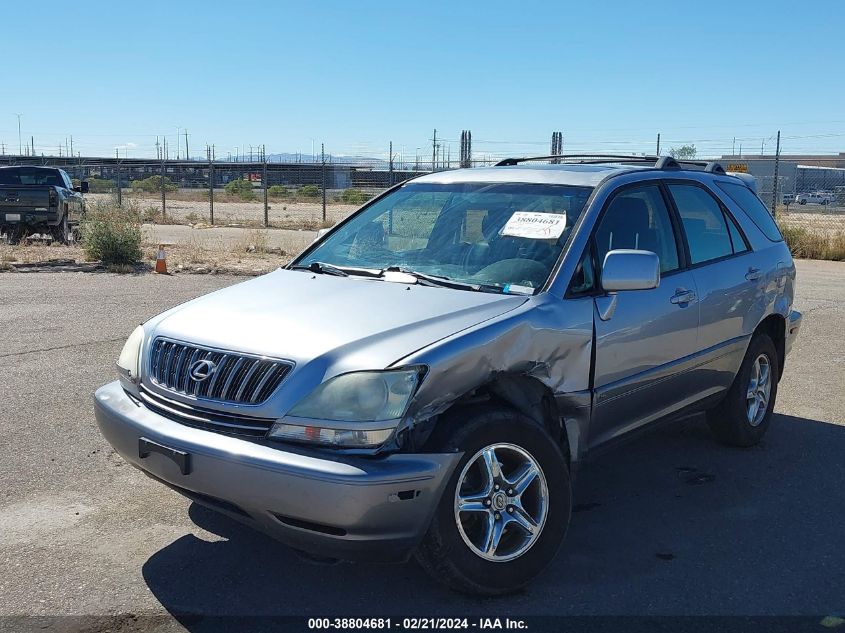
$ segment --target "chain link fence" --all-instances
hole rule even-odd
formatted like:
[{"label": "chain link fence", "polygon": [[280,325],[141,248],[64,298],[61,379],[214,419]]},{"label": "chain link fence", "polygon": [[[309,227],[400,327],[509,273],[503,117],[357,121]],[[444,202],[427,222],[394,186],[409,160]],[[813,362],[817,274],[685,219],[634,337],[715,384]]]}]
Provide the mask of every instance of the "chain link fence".
[{"label": "chain link fence", "polygon": [[[438,160],[434,163],[374,161],[340,162],[335,159],[313,162],[273,162],[191,161],[128,159],[73,159],[67,160],[5,157],[3,164],[46,164],[63,168],[76,180],[88,180],[90,188],[89,200],[117,197],[120,202],[131,201],[145,222],[280,228],[313,230],[332,225],[345,218],[362,204],[391,186],[432,170],[488,165],[490,161],[473,161],[463,154],[459,160]],[[756,178],[759,195],[774,215],[791,242],[814,240],[817,247],[824,242],[845,244],[845,154],[830,156],[723,156],[716,159],[727,171],[748,173]]]}]

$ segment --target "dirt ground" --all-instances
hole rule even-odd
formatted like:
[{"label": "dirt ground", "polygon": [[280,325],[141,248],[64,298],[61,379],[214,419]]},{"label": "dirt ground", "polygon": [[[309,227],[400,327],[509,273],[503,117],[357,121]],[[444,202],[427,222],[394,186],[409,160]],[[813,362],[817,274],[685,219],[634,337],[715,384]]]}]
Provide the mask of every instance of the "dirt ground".
[{"label": "dirt ground", "polygon": [[[197,231],[198,235],[190,235],[174,243],[161,238],[161,232],[153,233],[148,226],[144,231],[145,239],[142,245],[143,258],[137,266],[110,267],[109,271],[127,273],[148,271],[154,268],[158,252],[158,243],[167,242],[165,250],[168,273],[199,273],[242,275],[257,275],[269,272],[287,263],[310,242],[307,235],[301,237],[295,234],[279,236],[270,234],[276,231],[253,229],[241,229],[236,237],[225,239],[221,237],[205,238],[202,231]],[[0,272],[88,271],[106,268],[98,263],[88,261],[82,248],[76,245],[66,246],[37,242],[24,245],[12,246],[0,242]]]}]

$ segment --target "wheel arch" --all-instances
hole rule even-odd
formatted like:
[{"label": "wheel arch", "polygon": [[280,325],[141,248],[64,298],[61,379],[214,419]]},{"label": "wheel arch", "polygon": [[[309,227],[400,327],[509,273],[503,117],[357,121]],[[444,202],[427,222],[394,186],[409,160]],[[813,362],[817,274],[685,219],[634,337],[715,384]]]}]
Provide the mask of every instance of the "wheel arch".
[{"label": "wheel arch", "polygon": [[780,380],[783,372],[785,357],[786,333],[786,320],[784,316],[778,313],[774,313],[769,315],[759,323],[754,332],[755,335],[759,333],[764,333],[768,335],[774,343],[778,356],[778,380]]},{"label": "wheel arch", "polygon": [[[513,373],[500,373],[489,381],[474,388],[457,399],[442,413],[438,416],[432,431],[444,431],[442,425],[454,423],[449,421],[461,417],[457,414],[462,409],[479,406],[483,404],[504,407],[517,411],[544,428],[553,437],[560,447],[569,466],[578,453],[573,452],[572,439],[573,433],[565,419],[565,413],[551,389],[537,378],[525,374]],[[579,434],[575,430],[575,442]]]}]

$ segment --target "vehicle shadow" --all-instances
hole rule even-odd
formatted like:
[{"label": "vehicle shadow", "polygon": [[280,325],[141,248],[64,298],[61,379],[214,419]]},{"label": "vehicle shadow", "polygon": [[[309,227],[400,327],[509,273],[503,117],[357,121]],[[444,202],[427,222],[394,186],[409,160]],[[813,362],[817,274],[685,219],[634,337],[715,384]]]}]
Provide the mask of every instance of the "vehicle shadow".
[{"label": "vehicle shadow", "polygon": [[503,617],[510,615],[654,615],[658,614],[767,615],[838,613],[845,609],[845,540],[841,536],[845,518],[845,425],[776,414],[763,444],[746,450],[722,447],[714,442],[700,416],[669,426],[597,458],[578,471],[572,525],[560,554],[537,581],[517,596],[481,600],[452,593],[430,580],[414,562],[398,565],[343,564],[321,567],[301,561],[291,550],[251,529],[193,503],[189,515],[196,525],[223,538],[212,543],[189,533],[154,554],[143,566],[143,577],[156,598],[182,624],[192,630],[215,630],[214,615],[339,615],[344,616],[471,615]]}]

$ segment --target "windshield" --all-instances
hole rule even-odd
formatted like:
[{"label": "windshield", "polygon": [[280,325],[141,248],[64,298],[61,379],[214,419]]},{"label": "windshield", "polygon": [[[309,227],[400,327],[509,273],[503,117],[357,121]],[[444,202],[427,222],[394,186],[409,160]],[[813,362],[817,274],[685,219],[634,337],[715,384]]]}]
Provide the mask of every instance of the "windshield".
[{"label": "windshield", "polygon": [[317,262],[335,266],[384,270],[392,267],[466,283],[498,287],[504,291],[529,292],[543,285],[550,274],[592,190],[588,187],[536,184],[506,184],[472,183],[438,184],[409,183],[366,208],[336,230],[311,252],[295,263],[301,267]]}]

